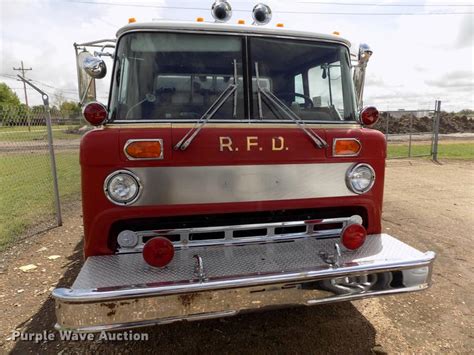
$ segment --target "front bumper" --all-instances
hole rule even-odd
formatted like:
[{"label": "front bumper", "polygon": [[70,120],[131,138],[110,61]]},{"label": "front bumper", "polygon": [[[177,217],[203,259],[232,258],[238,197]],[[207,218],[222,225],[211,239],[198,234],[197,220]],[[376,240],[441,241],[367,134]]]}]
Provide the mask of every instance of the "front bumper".
[{"label": "front bumper", "polygon": [[194,320],[228,316],[246,311],[296,305],[310,305],[422,290],[430,286],[434,252],[423,253],[388,235],[369,235],[365,244],[355,252],[343,251],[334,264],[328,261],[334,253],[335,239],[322,239],[310,238],[262,243],[226,246],[222,245],[191,248],[177,250],[174,259],[167,267],[159,269],[148,266],[139,253],[89,257],[70,289],[60,288],[53,290],[53,296],[56,300],[57,328],[91,332],[95,331],[120,329],[185,320]]}]

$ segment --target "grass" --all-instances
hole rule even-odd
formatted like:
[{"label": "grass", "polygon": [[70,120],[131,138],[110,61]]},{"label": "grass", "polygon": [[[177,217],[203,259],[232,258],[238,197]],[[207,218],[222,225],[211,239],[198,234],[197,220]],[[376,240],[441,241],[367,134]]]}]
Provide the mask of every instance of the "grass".
[{"label": "grass", "polygon": [[[22,234],[49,220],[54,221],[55,215],[52,179],[49,156],[45,154],[31,153],[33,154],[10,154],[0,156],[0,185],[2,189],[0,196],[0,251],[6,247]],[[56,154],[57,167],[61,200],[71,199],[79,195],[80,189],[80,172],[77,152],[61,152]]]},{"label": "grass", "polygon": [[[16,127],[0,127],[0,141],[14,142],[31,141],[47,141],[47,130],[46,126],[32,126],[29,131],[28,126],[20,126]],[[54,126],[53,129],[53,139],[76,139],[81,137],[81,134],[71,133],[65,132],[69,129],[73,129],[79,126]]]},{"label": "grass", "polygon": [[[445,142],[441,141],[438,148],[438,159],[453,159],[474,160],[474,143],[465,143]],[[388,149],[388,158],[408,157],[408,145],[402,144],[389,144]],[[427,144],[412,144],[411,157],[422,155],[430,156],[431,145]]]}]

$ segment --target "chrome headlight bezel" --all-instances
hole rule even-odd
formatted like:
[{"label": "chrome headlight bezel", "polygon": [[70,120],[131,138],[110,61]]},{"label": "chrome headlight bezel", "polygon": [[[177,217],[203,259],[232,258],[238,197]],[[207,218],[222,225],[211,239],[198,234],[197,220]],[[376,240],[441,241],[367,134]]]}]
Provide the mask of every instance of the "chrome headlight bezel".
[{"label": "chrome headlight bezel", "polygon": [[[117,170],[107,176],[104,182],[103,188],[106,196],[109,201],[117,205],[122,206],[127,206],[132,204],[138,200],[141,194],[142,190],[142,185],[139,178],[131,172],[127,170]],[[114,198],[109,191],[109,187],[112,180],[119,175],[126,175],[134,181],[137,187],[137,190],[134,195],[130,198],[126,200],[121,201]]]},{"label": "chrome headlight bezel", "polygon": [[[355,164],[349,168],[346,174],[346,184],[348,188],[348,189],[357,194],[363,194],[368,192],[371,190],[375,183],[376,175],[374,170],[369,164],[361,163],[357,163]],[[371,175],[371,180],[368,186],[362,190],[357,189],[353,184],[352,180],[353,174],[360,168],[366,168],[370,171]]]}]

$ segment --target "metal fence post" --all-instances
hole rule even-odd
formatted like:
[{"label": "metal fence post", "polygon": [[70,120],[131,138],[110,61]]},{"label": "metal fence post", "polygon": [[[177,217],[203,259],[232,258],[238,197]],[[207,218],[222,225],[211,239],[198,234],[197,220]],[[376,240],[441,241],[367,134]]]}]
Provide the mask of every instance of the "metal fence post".
[{"label": "metal fence post", "polygon": [[51,167],[51,171],[53,179],[53,184],[55,199],[56,215],[58,227],[62,225],[62,216],[61,212],[59,191],[57,173],[55,156],[53,142],[53,135],[51,117],[51,112],[49,106],[49,96],[30,82],[20,75],[17,75],[23,82],[29,85],[39,93],[42,95],[43,103],[46,113],[45,121],[46,120],[49,151],[50,157]]},{"label": "metal fence post", "polygon": [[434,161],[438,162],[438,149],[439,133],[440,121],[441,101],[436,99],[435,104],[435,113],[434,132],[433,149],[432,153],[432,157]]},{"label": "metal fence post", "polygon": [[385,114],[386,118],[386,131],[385,133],[387,143],[388,141],[389,125],[389,119],[390,115],[387,111]]},{"label": "metal fence post", "polygon": [[408,153],[408,157],[411,158],[412,154],[412,143],[413,119],[413,115],[410,115],[409,122],[409,140]]}]

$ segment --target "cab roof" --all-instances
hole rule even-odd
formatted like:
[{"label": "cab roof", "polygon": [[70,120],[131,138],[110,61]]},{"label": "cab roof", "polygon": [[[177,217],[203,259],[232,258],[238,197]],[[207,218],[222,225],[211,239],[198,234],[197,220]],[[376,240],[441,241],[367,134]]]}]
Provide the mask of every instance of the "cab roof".
[{"label": "cab roof", "polygon": [[183,21],[158,21],[141,23],[135,22],[127,25],[119,29],[117,33],[117,38],[128,32],[143,31],[157,31],[162,30],[171,31],[169,30],[181,31],[225,33],[247,34],[254,35],[263,35],[273,37],[294,37],[300,39],[307,39],[318,40],[343,44],[350,48],[351,44],[349,41],[338,36],[330,34],[323,34],[312,32],[295,30],[291,30],[279,27],[262,26],[252,25],[241,25],[225,23],[197,22]]}]

